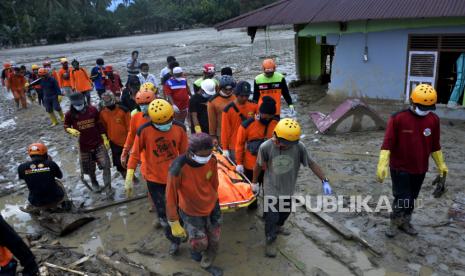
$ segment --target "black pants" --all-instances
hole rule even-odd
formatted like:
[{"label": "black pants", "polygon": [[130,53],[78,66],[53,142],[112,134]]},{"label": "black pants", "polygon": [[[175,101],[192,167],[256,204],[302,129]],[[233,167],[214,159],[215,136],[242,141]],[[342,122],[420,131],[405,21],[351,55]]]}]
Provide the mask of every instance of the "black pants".
[{"label": "black pants", "polygon": [[123,149],[124,148],[118,145],[117,145],[110,141],[110,146],[112,154],[112,160],[113,164],[117,169],[117,171],[121,173],[124,177],[126,174],[126,169],[122,166],[121,161],[121,156]]},{"label": "black pants", "polygon": [[414,209],[415,205],[415,201],[418,196],[426,174],[412,174],[405,172],[392,169],[391,168],[392,190],[394,198],[393,205],[393,216],[396,217],[400,216],[411,215]]},{"label": "black pants", "polygon": [[36,89],[36,90],[38,97],[38,101],[39,105],[43,105],[44,101],[43,102],[44,97],[43,90],[41,89]]},{"label": "black pants", "polygon": [[[33,254],[29,248],[11,226],[5,221],[0,214],[0,245],[8,248],[15,257],[20,260],[21,264],[24,268],[24,272],[29,272],[31,273],[37,271],[38,273],[38,267]],[[9,275],[8,273],[4,275]],[[10,275],[15,275],[14,273]]]},{"label": "black pants", "polygon": [[166,206],[165,193],[166,185],[153,182],[147,181],[147,186],[153,202],[155,206],[160,222],[160,223],[164,230],[167,239],[174,243],[180,244],[181,240],[177,238],[172,235],[171,228],[168,222],[166,215]]},{"label": "black pants", "polygon": [[[292,203],[291,198],[279,199],[275,205],[270,205],[270,207],[273,207],[277,210],[273,210],[273,208],[269,208],[266,210],[264,210],[265,228],[265,236],[267,242],[273,242],[277,237],[278,228],[284,225],[285,221],[287,220],[291,213],[291,205]],[[286,203],[281,204],[286,207],[287,211],[283,210],[279,210],[279,200]],[[267,200],[266,195],[264,200]]]}]

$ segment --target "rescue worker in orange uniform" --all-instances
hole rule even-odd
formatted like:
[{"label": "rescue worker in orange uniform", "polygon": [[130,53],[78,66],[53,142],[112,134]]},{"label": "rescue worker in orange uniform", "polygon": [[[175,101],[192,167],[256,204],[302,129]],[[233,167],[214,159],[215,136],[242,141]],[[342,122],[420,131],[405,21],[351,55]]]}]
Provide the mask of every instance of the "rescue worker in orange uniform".
[{"label": "rescue worker in orange uniform", "polygon": [[235,162],[235,147],[238,130],[241,124],[245,121],[254,117],[257,112],[257,104],[254,103],[248,100],[251,93],[251,85],[245,81],[240,81],[234,89],[234,92],[236,97],[234,101],[225,106],[222,116],[221,139],[221,144],[223,152],[223,155],[229,158]]},{"label": "rescue worker in orange uniform", "polygon": [[39,268],[36,262],[35,257],[29,248],[22,239],[16,232],[4,219],[0,214],[0,275],[5,276],[16,276],[17,261],[12,256],[16,257],[20,262],[23,267],[22,276],[39,276]]},{"label": "rescue worker in orange uniform", "polygon": [[40,80],[37,80],[40,78],[38,72],[40,68],[38,65],[34,64],[31,67],[32,71],[29,82],[30,84],[30,88],[36,91],[37,94],[38,104],[41,105],[43,104],[43,94],[40,83]]},{"label": "rescue worker in orange uniform", "polygon": [[12,71],[12,65],[10,62],[6,62],[4,63],[3,64],[3,69],[1,74],[2,84],[6,89],[6,93],[7,92],[11,91],[8,79],[13,72]]},{"label": "rescue worker in orange uniform", "polygon": [[212,137],[214,141],[214,144],[218,144],[219,137],[221,139],[222,115],[223,111],[226,105],[230,103],[235,100],[235,96],[233,94],[233,90],[236,84],[232,76],[225,75],[220,77],[219,84],[220,89],[219,93],[210,98],[207,104],[208,119],[209,125],[209,133]]},{"label": "rescue worker in orange uniform", "polygon": [[129,131],[130,123],[130,113],[126,108],[117,104],[115,96],[111,91],[102,94],[103,107],[99,114],[100,120],[106,132],[107,136],[110,141],[110,147],[112,154],[112,158],[113,164],[124,179],[126,176],[126,170],[121,163],[121,156],[126,138]]},{"label": "rescue worker in orange uniform", "polygon": [[254,83],[254,89],[253,100],[257,102],[258,100],[258,105],[260,105],[264,96],[269,96],[273,98],[276,103],[276,115],[280,115],[281,111],[281,96],[283,96],[289,107],[291,114],[289,115],[294,116],[295,112],[292,99],[290,95],[287,83],[284,77],[281,73],[276,72],[276,66],[275,62],[271,59],[265,59],[262,64],[262,68],[264,72],[256,77]]},{"label": "rescue worker in orange uniform", "polygon": [[259,147],[263,142],[272,137],[274,129],[279,120],[275,117],[276,111],[276,102],[270,97],[267,96],[262,99],[262,102],[259,108],[259,115],[255,118],[248,119],[242,123],[238,130],[236,141],[235,152],[236,164],[237,162],[236,171],[245,174],[249,180],[253,178],[253,171],[256,161]]},{"label": "rescue worker in orange uniform", "polygon": [[[168,220],[170,225],[173,236],[184,239],[188,236],[192,260],[200,261],[200,266],[205,269],[213,275],[219,275],[220,269],[212,266],[218,250],[220,234],[220,226],[222,219],[219,203],[218,194],[218,188],[219,184],[217,162],[216,158],[212,155],[213,145],[213,140],[208,134],[204,133],[193,134],[190,138],[188,152],[178,157],[171,165],[169,172],[166,194],[166,204]],[[180,219],[182,220],[184,226],[181,226]]]},{"label": "rescue worker in orange uniform", "polygon": [[9,77],[8,81],[9,85],[14,97],[15,104],[17,109],[19,109],[20,105],[21,104],[22,109],[27,109],[26,94],[26,90],[25,86],[27,82],[27,80],[23,74],[21,73],[20,68],[15,66],[13,69],[14,73]]},{"label": "rescue worker in orange uniform", "polygon": [[184,125],[174,120],[174,110],[171,104],[165,100],[161,99],[156,99],[150,103],[148,113],[151,121],[141,126],[137,131],[137,135],[133,145],[129,159],[125,187],[127,196],[131,196],[133,192],[133,183],[134,171],[141,160],[141,155],[144,155],[146,166],[146,175],[147,187],[157,211],[158,217],[163,228],[167,239],[171,241],[169,250],[169,254],[173,255],[177,254],[181,240],[173,236],[169,225],[166,216],[165,190],[168,176],[168,171],[171,164],[179,155],[183,154],[187,151],[188,143],[186,130]]},{"label": "rescue worker in orange uniform", "polygon": [[80,68],[79,62],[75,59],[71,62],[71,64],[73,68],[71,71],[71,78],[70,76],[71,85],[73,92],[77,92],[82,94],[85,96],[87,104],[91,106],[91,92],[93,88],[89,75],[85,69],[84,68]]},{"label": "rescue worker in orange uniform", "polygon": [[[134,142],[138,128],[146,123],[150,122],[150,118],[148,115],[148,108],[150,103],[156,98],[155,93],[151,90],[142,88],[136,95],[135,100],[138,105],[141,112],[138,112],[132,115],[130,119],[129,131],[126,137],[123,149],[121,156],[121,162],[122,166],[126,168],[128,158]],[[142,162],[141,167],[141,173],[145,178],[145,162]],[[142,156],[142,161],[144,161],[143,154]]]},{"label": "rescue worker in orange uniform", "polygon": [[61,57],[60,62],[62,64],[62,68],[58,71],[58,79],[57,79],[59,86],[61,89],[62,93],[64,96],[68,96],[72,93],[71,76],[71,69],[69,68],[69,64],[67,59],[66,58],[62,58]]}]

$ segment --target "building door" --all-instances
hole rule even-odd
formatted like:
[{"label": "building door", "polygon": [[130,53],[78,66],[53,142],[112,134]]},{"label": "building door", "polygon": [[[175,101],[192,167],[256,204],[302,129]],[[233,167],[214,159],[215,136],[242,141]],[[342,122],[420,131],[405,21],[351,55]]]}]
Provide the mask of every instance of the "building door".
[{"label": "building door", "polygon": [[437,66],[438,60],[438,51],[409,51],[407,83],[406,90],[406,103],[408,103],[410,98],[410,94],[417,85],[424,83],[429,84],[435,88]]}]

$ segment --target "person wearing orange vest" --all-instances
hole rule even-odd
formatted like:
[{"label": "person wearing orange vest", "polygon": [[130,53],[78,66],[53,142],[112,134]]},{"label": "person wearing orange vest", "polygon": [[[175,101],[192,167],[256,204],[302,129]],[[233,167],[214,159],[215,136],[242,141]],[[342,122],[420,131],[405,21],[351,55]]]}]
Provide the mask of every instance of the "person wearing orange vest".
[{"label": "person wearing orange vest", "polygon": [[289,107],[291,113],[290,116],[295,116],[295,111],[292,99],[290,95],[287,83],[284,77],[281,73],[276,72],[276,66],[275,62],[271,59],[265,59],[262,64],[262,68],[264,72],[256,77],[254,81],[254,89],[253,100],[258,101],[258,105],[260,105],[264,96],[270,96],[275,100],[276,104],[276,115],[280,115],[281,111],[281,96],[283,96]]},{"label": "person wearing orange vest", "polygon": [[279,120],[275,117],[276,111],[276,104],[273,98],[266,96],[262,101],[262,103],[259,108],[259,116],[256,118],[252,118],[247,120],[242,123],[238,130],[235,149],[235,156],[237,164],[236,171],[240,173],[244,173],[248,179],[252,179],[259,147],[264,141],[272,137],[274,128]]},{"label": "person wearing orange vest", "polygon": [[85,96],[87,104],[91,106],[91,99],[92,83],[87,72],[84,68],[80,68],[79,62],[75,59],[71,62],[71,64],[73,68],[71,71],[71,78],[70,76],[71,85],[73,92],[77,92],[82,94]]},{"label": "person wearing orange vest", "polygon": [[2,84],[6,89],[6,93],[10,91],[10,88],[8,80],[10,76],[12,73],[12,66],[11,62],[6,62],[4,63],[3,64],[3,69],[1,74]]},{"label": "person wearing orange vest", "polygon": [[[206,133],[193,134],[190,138],[188,152],[178,157],[170,166],[166,192],[166,212],[173,236],[184,239],[188,237],[192,259],[196,261],[200,261],[200,266],[209,272],[213,275],[219,275],[221,269],[212,265],[218,251],[220,235],[220,226],[222,219],[219,203],[218,194],[219,181],[217,159],[212,155],[213,145],[213,139]],[[180,219],[184,223],[181,227]]]},{"label": "person wearing orange vest", "polygon": [[17,262],[12,256],[16,257],[20,262],[23,268],[22,275],[25,276],[39,276],[39,268],[36,262],[35,257],[29,248],[22,239],[16,232],[4,219],[0,213],[0,275],[11,276],[16,275]]},{"label": "person wearing orange vest", "polygon": [[17,109],[19,109],[20,104],[23,109],[27,109],[26,94],[26,90],[25,86],[27,82],[26,78],[25,77],[21,72],[19,67],[14,67],[14,73],[10,76],[8,81],[9,83],[10,88],[13,94],[15,103]]},{"label": "person wearing orange vest", "polygon": [[71,76],[71,69],[69,68],[69,64],[67,59],[66,58],[62,58],[61,57],[60,62],[62,64],[62,68],[58,71],[58,79],[57,79],[59,86],[61,89],[62,93],[64,96],[68,96],[72,93]]},{"label": "person wearing orange vest", "polygon": [[121,95],[123,86],[120,76],[116,71],[114,71],[112,66],[111,65],[107,65],[104,70],[104,72],[106,77],[104,80],[105,87],[106,91],[110,91],[119,99]]},{"label": "person wearing orange vest", "polygon": [[245,81],[240,81],[234,89],[234,92],[236,97],[234,101],[225,106],[222,116],[221,139],[221,144],[223,152],[223,155],[229,158],[235,162],[235,146],[238,129],[243,122],[254,117],[257,112],[257,104],[250,101],[248,99],[251,93],[251,85]]},{"label": "person wearing orange vest", "polygon": [[168,175],[168,171],[171,164],[179,155],[184,154],[187,150],[188,142],[186,130],[184,125],[174,120],[174,110],[171,104],[165,100],[161,99],[156,99],[150,103],[148,113],[151,121],[143,125],[138,129],[136,138],[129,158],[125,188],[128,197],[132,195],[133,191],[133,183],[134,171],[141,160],[141,155],[145,155],[146,169],[146,175],[147,187],[155,206],[161,224],[164,229],[165,235],[171,242],[168,254],[173,255],[177,254],[181,240],[173,236],[166,217],[165,191]]},{"label": "person wearing orange vest", "polygon": [[223,111],[226,105],[230,103],[235,100],[235,96],[233,94],[233,90],[236,84],[234,80],[231,76],[225,75],[220,77],[219,83],[220,89],[219,93],[210,98],[207,104],[207,108],[209,125],[209,133],[212,137],[215,144],[219,144],[218,143],[219,138],[221,138],[222,116]]},{"label": "person wearing orange vest", "polygon": [[112,154],[112,158],[113,164],[124,179],[126,176],[126,169],[121,164],[121,156],[126,138],[129,131],[130,121],[130,113],[126,108],[116,104],[116,98],[112,92],[104,92],[102,96],[103,107],[99,115],[103,126],[110,141],[110,147]]}]

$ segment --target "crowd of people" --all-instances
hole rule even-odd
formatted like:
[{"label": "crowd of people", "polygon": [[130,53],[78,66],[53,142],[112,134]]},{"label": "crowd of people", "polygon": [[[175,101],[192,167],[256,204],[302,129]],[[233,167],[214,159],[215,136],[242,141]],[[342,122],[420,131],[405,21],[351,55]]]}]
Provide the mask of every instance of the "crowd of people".
[{"label": "crowd of people", "polygon": [[[44,106],[53,126],[58,125],[57,112],[67,133],[78,140],[81,174],[88,175],[92,184],[88,189],[112,195],[111,169],[113,165],[124,179],[124,188],[128,197],[133,196],[134,184],[138,182],[135,171],[140,164],[141,177],[146,181],[149,198],[156,214],[156,224],[160,226],[170,243],[169,254],[177,255],[181,241],[188,240],[191,256],[203,268],[215,275],[218,268],[212,265],[218,250],[222,218],[218,198],[218,177],[217,160],[212,152],[217,149],[235,165],[236,171],[250,180],[253,191],[258,192],[263,186],[263,196],[280,198],[275,204],[281,206],[279,200],[290,200],[296,189],[297,176],[301,165],[309,167],[321,181],[323,194],[332,194],[330,182],[320,167],[312,158],[301,140],[301,125],[293,118],[281,118],[281,96],[285,100],[292,115],[296,113],[284,75],[276,71],[276,63],[271,59],[265,59],[262,64],[263,73],[255,78],[253,86],[248,81],[236,81],[230,67],[221,68],[221,76],[215,76],[217,69],[209,62],[202,67],[203,75],[190,87],[184,71],[175,57],[167,56],[167,66],[162,69],[158,79],[149,72],[149,64],[139,62],[138,51],[133,51],[127,63],[128,78],[124,87],[120,75],[100,57],[89,73],[74,59],[69,67],[67,58],[60,59],[61,67],[58,71],[52,68],[49,60],[44,61],[42,67],[32,64],[30,73],[25,67],[6,62],[2,74],[2,81],[7,90],[12,91],[16,108],[27,108],[26,96]],[[432,153],[444,179],[447,171],[439,144],[439,121],[435,114],[427,112],[434,108],[436,92],[429,87],[413,90],[410,109],[392,118],[389,123],[377,173],[379,182],[385,179],[390,159],[394,194],[397,200],[416,199],[427,168],[427,158]],[[56,208],[69,209],[70,203],[62,184],[57,179],[63,177],[60,168],[48,155],[46,145],[39,142],[29,146],[31,161],[21,164],[18,170],[19,177],[26,181],[30,192],[28,212],[39,212]],[[270,208],[264,211],[265,229],[265,256],[275,257],[277,253],[276,240],[279,234],[289,234],[284,225],[291,212]],[[396,204],[387,235],[393,237],[399,228],[410,234],[416,233],[410,222],[413,206],[406,208]],[[405,132],[398,133],[401,127],[421,131],[414,145],[404,138]],[[417,148],[423,154],[406,156],[402,150],[406,147]],[[64,115],[61,105],[63,96],[69,99],[69,108]],[[96,175],[96,167],[103,171],[103,187],[99,184]],[[0,252],[0,263],[3,267],[10,254]],[[93,103],[91,95],[95,89],[100,101]],[[256,203],[248,208],[257,208]]]}]

